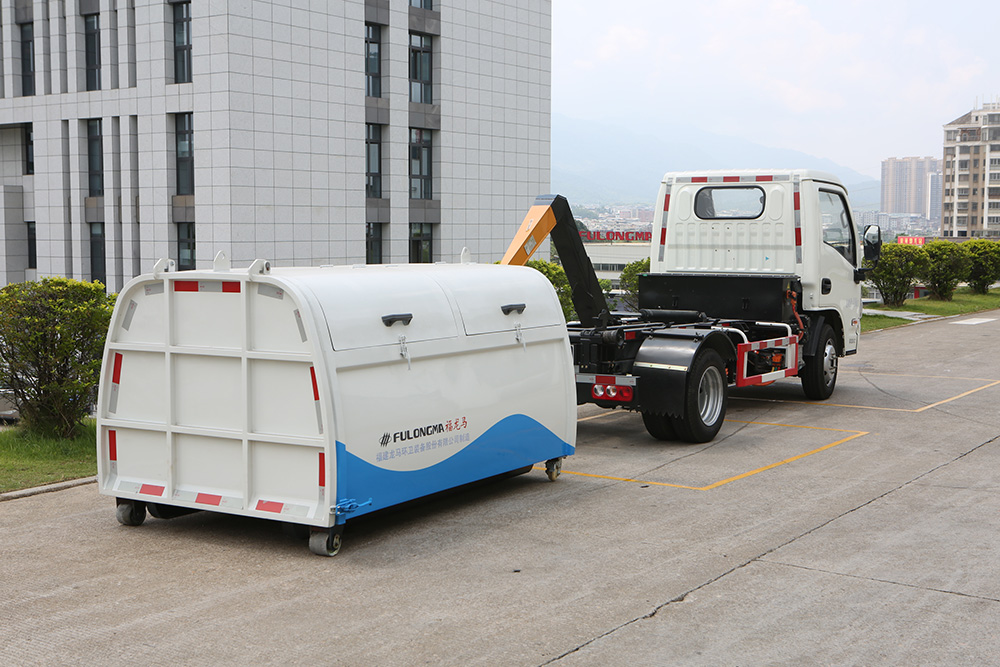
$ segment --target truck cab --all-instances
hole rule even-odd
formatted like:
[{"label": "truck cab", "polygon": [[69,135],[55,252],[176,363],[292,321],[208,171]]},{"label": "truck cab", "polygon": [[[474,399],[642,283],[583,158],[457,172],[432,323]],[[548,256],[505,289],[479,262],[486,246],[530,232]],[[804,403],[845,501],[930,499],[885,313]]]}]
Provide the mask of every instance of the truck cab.
[{"label": "truck cab", "polygon": [[[856,353],[860,334],[862,264],[865,254],[853,221],[846,190],[834,175],[812,170],[667,172],[660,186],[654,222],[650,274],[729,277],[746,286],[761,277],[790,276],[801,286],[799,308],[811,316],[814,341],[825,324],[833,328],[837,356]],[[736,286],[740,303],[724,312],[713,312],[710,295],[696,305],[710,315],[726,317],[776,319],[774,312],[757,312],[762,301]],[[720,282],[716,281],[710,289],[718,290]],[[868,233],[875,240],[879,232]]]}]

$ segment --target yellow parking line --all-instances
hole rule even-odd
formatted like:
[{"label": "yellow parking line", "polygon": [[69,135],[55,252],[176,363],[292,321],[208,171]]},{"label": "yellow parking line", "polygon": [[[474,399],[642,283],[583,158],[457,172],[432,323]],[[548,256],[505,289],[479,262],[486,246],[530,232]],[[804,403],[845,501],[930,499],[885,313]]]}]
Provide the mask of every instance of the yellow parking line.
[{"label": "yellow parking line", "polygon": [[[810,451],[728,478],[719,481],[709,485],[700,487],[678,484],[640,480],[632,478],[619,477],[563,470],[563,474],[649,485],[701,491],[712,490],[733,482],[767,471],[829,449],[859,437],[869,434],[871,432],[857,431],[843,429],[763,422],[732,420],[725,420],[736,423],[830,431],[844,432],[852,435]],[[599,417],[604,415],[597,415],[579,420],[583,421]],[[534,466],[537,471],[545,468]]]}]

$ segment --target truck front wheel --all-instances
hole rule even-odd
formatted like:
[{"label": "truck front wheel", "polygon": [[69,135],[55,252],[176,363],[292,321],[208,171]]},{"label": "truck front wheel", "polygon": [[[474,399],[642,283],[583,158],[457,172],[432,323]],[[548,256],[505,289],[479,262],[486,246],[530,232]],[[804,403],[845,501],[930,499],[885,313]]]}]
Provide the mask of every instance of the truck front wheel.
[{"label": "truck front wheel", "polygon": [[806,356],[800,379],[804,393],[810,400],[825,400],[831,396],[836,384],[838,368],[838,353],[836,343],[835,331],[829,324],[825,324],[820,331],[819,343],[817,347],[817,353],[812,356]]},{"label": "truck front wheel", "polygon": [[725,366],[721,357],[715,350],[705,349],[698,355],[689,370],[689,376],[685,392],[683,417],[671,419],[673,426],[682,442],[701,443],[710,441],[718,434],[724,420],[727,403],[727,386]]}]

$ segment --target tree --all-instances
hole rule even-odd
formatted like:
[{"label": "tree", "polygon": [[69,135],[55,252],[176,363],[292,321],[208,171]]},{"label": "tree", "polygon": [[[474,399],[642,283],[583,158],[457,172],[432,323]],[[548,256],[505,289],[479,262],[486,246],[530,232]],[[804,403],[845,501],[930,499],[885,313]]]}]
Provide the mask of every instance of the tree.
[{"label": "tree", "polygon": [[968,278],[972,263],[969,252],[962,244],[958,244],[947,241],[939,240],[923,245],[930,260],[919,277],[923,280],[930,293],[931,298],[939,300],[951,301],[958,283]]},{"label": "tree", "polygon": [[929,260],[923,246],[895,244],[883,244],[881,254],[877,265],[870,274],[870,279],[878,289],[885,304],[891,306],[901,306],[912,291],[918,277],[924,270]]},{"label": "tree", "polygon": [[991,285],[1000,279],[1000,242],[984,239],[972,239],[961,244],[969,253],[972,263],[968,281],[974,292],[980,294],[987,294]]},{"label": "tree", "polygon": [[643,273],[648,273],[650,269],[650,259],[649,257],[629,263],[625,266],[620,276],[620,288],[622,292],[620,300],[621,304],[630,310],[636,312],[639,310],[638,299],[638,276]]},{"label": "tree", "polygon": [[552,284],[555,289],[561,305],[565,319],[569,321],[576,319],[576,314],[573,306],[570,285],[564,269],[560,265],[544,260],[530,260],[525,265],[542,273]]},{"label": "tree", "polygon": [[38,281],[10,284],[0,290],[0,384],[6,387],[20,415],[23,426],[33,432],[67,438],[75,436],[82,420],[89,414],[95,401],[104,344],[115,298],[107,295],[102,284],[52,277]]}]

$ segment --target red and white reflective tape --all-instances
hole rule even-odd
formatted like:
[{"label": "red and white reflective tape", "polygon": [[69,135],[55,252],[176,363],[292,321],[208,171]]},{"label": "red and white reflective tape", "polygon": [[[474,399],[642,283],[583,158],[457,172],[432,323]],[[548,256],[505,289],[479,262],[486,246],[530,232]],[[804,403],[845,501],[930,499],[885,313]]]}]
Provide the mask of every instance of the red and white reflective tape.
[{"label": "red and white reflective tape", "polygon": [[215,507],[229,509],[242,509],[244,505],[243,501],[240,497],[181,489],[177,489],[172,493],[172,498],[176,500],[203,505],[209,507]]},{"label": "red and white reflective tape", "polygon": [[790,175],[785,174],[783,175],[777,174],[775,175],[736,175],[686,176],[676,177],[673,182],[680,183],[748,183],[761,182],[784,181],[792,180]]},{"label": "red and white reflective tape", "polygon": [[310,366],[310,371],[313,395],[317,419],[318,433],[323,434],[322,406],[320,402],[318,383],[315,368],[314,366]]},{"label": "red and white reflective tape", "polygon": [[802,240],[801,217],[800,206],[801,208],[800,185],[798,179],[795,179],[793,186],[794,220],[795,246],[796,248],[796,263],[802,264]]},{"label": "red and white reflective tape", "polygon": [[108,485],[113,486],[117,476],[117,431],[111,428],[108,432],[108,461],[109,465],[108,476]]},{"label": "red and white reflective tape", "polygon": [[[798,336],[794,335],[789,337],[737,344],[737,387],[765,384],[775,380],[796,375],[798,368]],[[755,376],[745,377],[748,352],[772,348],[785,348],[785,368]]]},{"label": "red and white reflective tape", "polygon": [[326,457],[325,452],[318,452],[319,462],[319,469],[318,500],[317,511],[320,511],[324,506],[325,499],[326,481],[327,468],[326,467]]},{"label": "red and white reflective tape", "polygon": [[120,382],[123,363],[123,357],[122,353],[115,352],[113,359],[113,366],[110,393],[108,404],[108,412],[112,414],[116,413],[119,393],[120,389]]},{"label": "red and white reflective tape", "polygon": [[297,517],[308,517],[309,506],[259,499],[254,508],[257,511]]},{"label": "red and white reflective tape", "polygon": [[207,281],[185,280],[177,280],[173,281],[173,292],[194,292],[237,293],[241,293],[241,283],[238,281]]},{"label": "red and white reflective tape", "polygon": [[158,497],[162,497],[165,490],[165,486],[161,485],[122,480],[117,486],[115,491]]},{"label": "red and white reflective tape", "polygon": [[[662,216],[661,223],[658,260],[662,262],[664,260],[667,231],[666,220],[666,216]],[[671,193],[671,187],[669,183],[665,187],[665,193],[663,209],[664,213],[668,212],[670,203]]]},{"label": "red and white reflective tape", "polygon": [[611,375],[582,374],[577,373],[576,376],[576,383],[626,386],[636,386],[637,376]]}]

